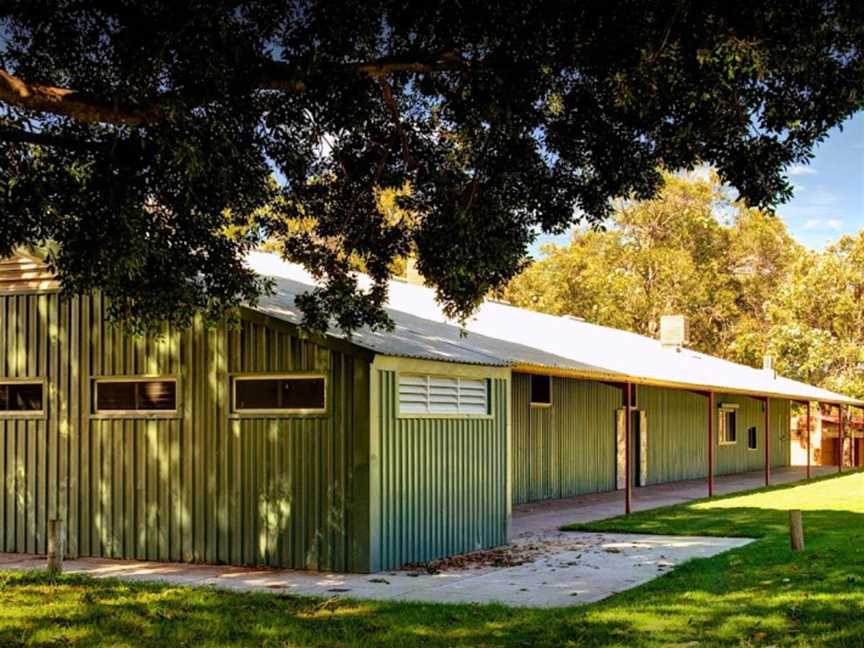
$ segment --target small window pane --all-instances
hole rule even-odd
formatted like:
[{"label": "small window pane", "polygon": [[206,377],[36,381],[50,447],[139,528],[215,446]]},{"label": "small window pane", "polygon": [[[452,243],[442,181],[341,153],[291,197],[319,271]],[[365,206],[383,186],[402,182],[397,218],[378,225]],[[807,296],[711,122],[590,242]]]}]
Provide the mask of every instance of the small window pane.
[{"label": "small window pane", "polygon": [[10,384],[0,385],[0,411],[21,412],[39,412],[43,410],[43,385],[40,383],[8,383]]},{"label": "small window pane", "polygon": [[281,381],[282,398],[280,407],[286,409],[315,409],[320,410],[325,408],[325,382],[323,378],[304,378],[302,379],[290,379]]},{"label": "small window pane", "polygon": [[97,410],[135,410],[135,382],[99,382],[97,385]]},{"label": "small window pane", "polygon": [[721,410],[720,423],[720,440],[722,443],[733,444],[737,441],[736,418],[736,411],[726,409]]},{"label": "small window pane", "polygon": [[235,379],[235,407],[236,411],[249,410],[325,410],[326,394],[324,377],[313,378],[271,378]]},{"label": "small window pane", "polygon": [[279,398],[279,385],[278,381],[269,379],[255,379],[235,381],[236,397],[236,409],[274,409],[278,408]]},{"label": "small window pane", "polygon": [[551,377],[542,375],[531,375],[531,404],[547,405],[551,404]]},{"label": "small window pane", "polygon": [[172,410],[176,409],[176,383],[173,381],[148,381],[137,383],[137,409],[144,410]]},{"label": "small window pane", "polygon": [[115,381],[108,380],[96,382],[96,411],[172,411],[176,409],[176,383],[172,380],[145,380],[139,381],[127,380]]},{"label": "small window pane", "polygon": [[756,427],[750,427],[748,430],[748,449],[758,449],[758,433]]}]

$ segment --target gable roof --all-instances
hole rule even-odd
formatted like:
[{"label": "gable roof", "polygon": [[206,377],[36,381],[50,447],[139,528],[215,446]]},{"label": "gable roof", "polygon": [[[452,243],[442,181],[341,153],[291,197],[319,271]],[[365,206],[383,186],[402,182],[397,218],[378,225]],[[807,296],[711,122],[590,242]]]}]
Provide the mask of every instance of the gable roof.
[{"label": "gable roof", "polygon": [[[624,381],[699,390],[709,390],[857,405],[864,403],[850,397],[688,349],[675,350],[663,347],[656,339],[567,317],[554,316],[491,301],[485,301],[464,327],[445,317],[431,288],[395,281],[391,284],[387,311],[396,326],[392,332],[361,329],[349,339],[354,344],[378,354],[494,366],[508,366],[521,371],[567,375],[597,380]],[[300,326],[303,314],[295,304],[296,297],[315,287],[315,279],[300,266],[287,263],[274,254],[255,252],[248,257],[248,264],[258,273],[274,278],[275,293],[261,299],[254,309]],[[346,337],[339,329],[331,328],[327,334],[341,339]],[[368,278],[361,277],[361,285],[368,284]]]}]

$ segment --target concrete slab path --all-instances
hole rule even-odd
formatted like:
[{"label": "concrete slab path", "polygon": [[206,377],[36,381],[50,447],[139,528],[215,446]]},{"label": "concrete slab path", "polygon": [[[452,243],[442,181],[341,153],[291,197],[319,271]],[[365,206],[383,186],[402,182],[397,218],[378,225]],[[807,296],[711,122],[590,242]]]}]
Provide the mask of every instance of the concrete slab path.
[{"label": "concrete slab path", "polygon": [[[542,553],[535,561],[508,568],[484,567],[436,573],[397,571],[371,575],[314,573],[294,571],[85,558],[65,561],[64,572],[85,574],[97,578],[120,578],[133,581],[154,581],[178,585],[207,586],[240,591],[257,591],[321,597],[444,603],[499,603],[510,606],[541,607],[562,607],[594,602],[653,579],[689,558],[710,556],[749,543],[748,539],[675,537],[622,534],[568,533],[544,544]],[[18,554],[0,554],[0,569],[40,569],[45,567],[45,558]]]},{"label": "concrete slab path", "polygon": [[[545,536],[568,524],[589,522],[618,516],[624,513],[623,491],[614,491],[514,506],[511,525],[511,540]],[[660,484],[633,489],[632,507],[634,511],[647,510],[695,500],[707,497],[707,483],[705,479]],[[755,489],[764,485],[764,473],[758,471],[715,477],[715,495],[721,495]],[[806,476],[805,467],[794,466],[772,469],[771,484],[776,485],[804,480]],[[813,477],[837,473],[837,468],[830,466],[812,466]]]}]

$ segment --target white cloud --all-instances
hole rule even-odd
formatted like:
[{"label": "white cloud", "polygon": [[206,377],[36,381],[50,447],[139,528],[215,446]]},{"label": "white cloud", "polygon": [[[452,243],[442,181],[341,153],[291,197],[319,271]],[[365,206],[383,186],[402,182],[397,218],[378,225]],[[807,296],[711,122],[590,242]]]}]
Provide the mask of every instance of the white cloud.
[{"label": "white cloud", "polygon": [[838,219],[829,219],[813,218],[807,220],[804,225],[804,230],[832,230],[837,231],[841,229],[843,225],[842,221]]},{"label": "white cloud", "polygon": [[794,164],[786,170],[788,176],[792,177],[797,176],[810,176],[815,175],[819,172],[815,168],[799,164]]}]

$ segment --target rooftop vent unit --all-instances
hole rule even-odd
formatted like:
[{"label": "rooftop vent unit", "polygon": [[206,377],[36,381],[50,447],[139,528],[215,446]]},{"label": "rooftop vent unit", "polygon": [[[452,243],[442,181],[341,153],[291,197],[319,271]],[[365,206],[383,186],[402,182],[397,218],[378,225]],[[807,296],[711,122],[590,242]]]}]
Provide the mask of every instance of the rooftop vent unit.
[{"label": "rooftop vent unit", "polygon": [[771,375],[771,376],[776,378],[776,371],[774,367],[774,357],[770,355],[764,355],[763,358],[763,370]]},{"label": "rooftop vent unit", "polygon": [[686,317],[682,315],[665,315],[660,317],[660,337],[661,345],[665,348],[672,348],[679,349],[689,343],[689,323]]}]

